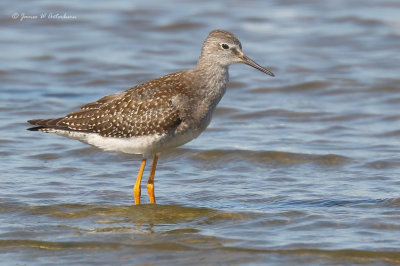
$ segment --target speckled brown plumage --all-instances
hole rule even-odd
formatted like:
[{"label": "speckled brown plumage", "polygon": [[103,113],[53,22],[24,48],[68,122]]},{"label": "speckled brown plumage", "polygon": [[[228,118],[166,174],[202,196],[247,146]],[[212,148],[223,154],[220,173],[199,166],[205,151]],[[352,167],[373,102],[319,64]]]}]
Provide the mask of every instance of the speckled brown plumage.
[{"label": "speckled brown plumage", "polygon": [[143,83],[119,94],[115,94],[103,97],[97,101],[82,106],[80,110],[69,114],[62,118],[31,120],[29,122],[37,126],[37,130],[55,129],[97,133],[104,137],[112,137],[127,138],[162,133],[167,133],[178,126],[181,122],[180,112],[174,104],[172,100],[179,95],[184,95],[190,100],[190,89],[187,85],[191,83],[189,80],[185,82],[183,75],[184,72],[176,72],[148,82]]}]

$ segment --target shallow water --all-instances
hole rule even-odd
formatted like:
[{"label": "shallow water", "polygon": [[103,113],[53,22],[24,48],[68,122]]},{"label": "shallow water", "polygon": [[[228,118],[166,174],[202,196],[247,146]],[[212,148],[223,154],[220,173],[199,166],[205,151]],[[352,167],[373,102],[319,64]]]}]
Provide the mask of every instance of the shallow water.
[{"label": "shallow water", "polygon": [[[64,263],[89,264],[264,264],[303,265],[361,264],[380,265],[400,263],[400,122],[400,81],[399,77],[400,5],[397,1],[352,1],[284,2],[244,1],[184,1],[141,3],[134,1],[99,1],[90,6],[76,2],[60,3],[45,1],[26,3],[11,1],[2,4],[0,71],[0,170],[0,261],[4,264],[30,265]],[[28,119],[60,116],[75,110],[78,106],[170,72],[193,67],[199,54],[201,45],[210,30],[220,27],[234,32],[242,42],[244,52],[260,64],[271,68],[277,77],[272,78],[242,64],[230,67],[231,83],[208,129],[197,139],[184,146],[161,155],[156,176],[156,193],[158,205],[133,206],[132,188],[141,157],[104,152],[76,141],[49,134],[26,131]],[[48,17],[49,13],[72,16],[77,18],[54,19]],[[149,202],[144,188],[141,200]],[[39,17],[21,19],[22,14]],[[20,19],[11,18],[17,12]]]}]

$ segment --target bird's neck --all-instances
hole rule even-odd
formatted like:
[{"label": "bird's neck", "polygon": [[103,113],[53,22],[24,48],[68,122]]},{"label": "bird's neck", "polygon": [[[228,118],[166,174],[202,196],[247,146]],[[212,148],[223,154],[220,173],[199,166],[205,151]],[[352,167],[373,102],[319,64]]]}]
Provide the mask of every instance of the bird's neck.
[{"label": "bird's neck", "polygon": [[195,74],[196,80],[196,84],[201,85],[196,88],[198,94],[203,97],[204,101],[210,101],[211,104],[214,105],[218,104],[225,92],[229,78],[228,67],[219,65],[212,62],[203,62],[200,60],[197,66],[192,70]]}]

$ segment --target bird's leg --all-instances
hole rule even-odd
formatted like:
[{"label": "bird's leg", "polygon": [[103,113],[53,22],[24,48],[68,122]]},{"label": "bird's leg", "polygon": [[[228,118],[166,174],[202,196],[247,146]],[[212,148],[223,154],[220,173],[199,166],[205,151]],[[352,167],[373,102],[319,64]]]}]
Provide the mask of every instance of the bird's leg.
[{"label": "bird's leg", "polygon": [[157,163],[158,159],[158,157],[155,153],[153,161],[149,178],[147,185],[148,194],[149,194],[150,203],[155,204],[156,202],[154,192],[154,179],[156,168]]},{"label": "bird's leg", "polygon": [[144,169],[146,164],[146,158],[143,158],[141,164],[137,177],[136,182],[133,189],[134,196],[134,200],[136,205],[141,203],[140,202],[141,188],[142,187],[140,187]]}]

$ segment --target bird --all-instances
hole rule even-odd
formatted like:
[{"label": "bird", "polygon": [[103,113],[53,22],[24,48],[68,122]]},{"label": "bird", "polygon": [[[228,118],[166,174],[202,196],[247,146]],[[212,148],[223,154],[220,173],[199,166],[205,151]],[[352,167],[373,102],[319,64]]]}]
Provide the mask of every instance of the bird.
[{"label": "bird", "polygon": [[270,76],[275,76],[269,69],[262,67],[243,53],[241,43],[235,35],[225,30],[218,29],[210,32],[203,43],[197,64],[194,68],[173,73],[139,84],[120,93],[108,95],[96,101],[81,106],[79,110],[68,114],[64,117],[28,120],[32,126],[28,130],[55,134],[65,137],[78,140],[106,151],[131,154],[142,155],[142,159],[133,189],[134,203],[140,205],[141,189],[141,182],[147,159],[153,157],[147,188],[150,204],[156,203],[154,188],[154,179],[159,155],[163,152],[182,145],[198,137],[207,127],[218,104],[226,91],[229,79],[228,67],[236,63],[244,63]]}]

